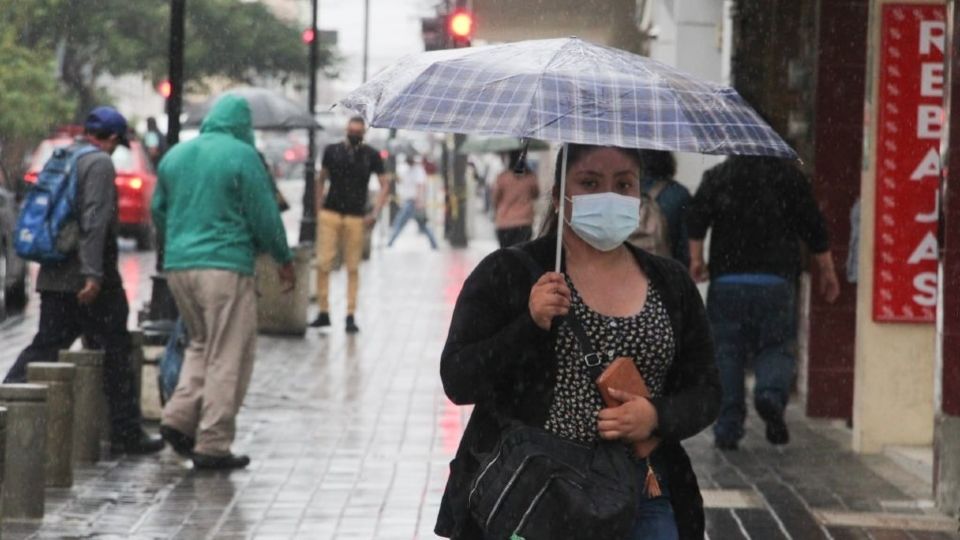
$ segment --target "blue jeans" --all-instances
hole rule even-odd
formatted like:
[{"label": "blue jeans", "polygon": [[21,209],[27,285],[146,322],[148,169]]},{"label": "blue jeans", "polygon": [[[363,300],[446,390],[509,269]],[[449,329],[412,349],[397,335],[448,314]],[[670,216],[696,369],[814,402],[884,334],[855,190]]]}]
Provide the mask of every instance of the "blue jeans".
[{"label": "blue jeans", "polygon": [[[678,540],[678,532],[675,518],[669,498],[668,479],[665,474],[665,467],[655,454],[651,456],[661,489],[661,496],[654,498],[648,498],[645,491],[640,494],[637,512],[637,520],[630,538],[634,540]],[[637,467],[637,474],[640,485],[644,486],[647,473],[646,461],[641,461]]]},{"label": "blue jeans", "polygon": [[744,436],[743,426],[746,414],[744,380],[745,363],[753,358],[756,381],[754,392],[754,403],[762,402],[782,412],[786,406],[795,371],[794,349],[796,337],[796,319],[794,286],[789,282],[783,280],[773,283],[735,283],[714,281],[708,290],[707,311],[716,346],[716,356],[723,392],[720,415],[714,426],[715,438],[735,442]]},{"label": "blue jeans", "polygon": [[417,223],[421,233],[427,236],[432,249],[437,249],[437,244],[436,239],[427,224],[426,218],[421,215],[417,215],[416,201],[412,200],[407,200],[401,209],[395,220],[392,233],[387,246],[392,246],[392,245],[406,224],[411,218],[415,219]]}]

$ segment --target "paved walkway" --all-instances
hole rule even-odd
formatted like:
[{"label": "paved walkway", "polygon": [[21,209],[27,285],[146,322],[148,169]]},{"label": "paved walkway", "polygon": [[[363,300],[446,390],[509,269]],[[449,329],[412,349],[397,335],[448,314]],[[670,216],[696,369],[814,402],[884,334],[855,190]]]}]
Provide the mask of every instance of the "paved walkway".
[{"label": "paved walkway", "polygon": [[[4,539],[35,538],[234,539],[246,538],[363,539],[430,539],[448,467],[468,412],[449,403],[443,395],[438,374],[438,361],[452,308],[463,280],[493,244],[476,241],[469,251],[430,251],[411,227],[392,250],[379,250],[363,269],[358,323],[363,331],[354,338],[343,333],[343,273],[334,276],[333,328],[325,332],[310,331],[304,339],[260,337],[252,388],[240,417],[235,450],[252,456],[250,469],[231,473],[196,473],[167,448],[159,457],[125,458],[78,470],[73,489],[47,490],[47,515],[42,523],[4,523]],[[752,422],[742,451],[718,453],[705,433],[687,442],[705,492],[710,539],[948,539],[957,524],[929,510],[929,486],[904,472],[884,457],[860,458],[847,450],[848,431],[832,423],[806,421],[792,413],[793,444],[781,450],[765,444],[760,427]],[[0,330],[0,369],[4,369],[29,337],[35,324],[30,315],[19,325]]]}]

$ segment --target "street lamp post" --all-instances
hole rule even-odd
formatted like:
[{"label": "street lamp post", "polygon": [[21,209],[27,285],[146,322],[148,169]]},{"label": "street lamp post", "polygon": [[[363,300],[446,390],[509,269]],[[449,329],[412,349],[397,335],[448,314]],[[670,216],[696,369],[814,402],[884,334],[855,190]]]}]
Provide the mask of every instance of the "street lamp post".
[{"label": "street lamp post", "polygon": [[[315,142],[316,134],[315,128],[312,124],[308,131],[308,152],[305,167],[305,185],[302,208],[302,218],[299,239],[300,243],[316,241],[316,191],[315,180],[316,172],[315,168],[316,156]],[[318,0],[311,0],[311,31],[312,39],[308,42],[309,52],[308,68],[309,74],[308,109],[311,120],[315,117],[315,108],[317,85],[318,43],[319,39],[318,20]]]}]

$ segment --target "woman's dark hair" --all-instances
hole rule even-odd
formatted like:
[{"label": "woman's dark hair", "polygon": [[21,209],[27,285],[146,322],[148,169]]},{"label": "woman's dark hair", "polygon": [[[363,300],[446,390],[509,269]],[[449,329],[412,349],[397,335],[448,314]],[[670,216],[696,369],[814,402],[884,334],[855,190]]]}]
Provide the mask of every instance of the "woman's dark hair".
[{"label": "woman's dark hair", "polygon": [[671,152],[659,150],[651,150],[645,149],[639,151],[642,163],[643,178],[664,179],[673,179],[676,173],[676,160]]},{"label": "woman's dark hair", "polygon": [[[568,154],[567,165],[568,170],[591,152],[605,148],[609,148],[619,151],[624,155],[633,160],[639,169],[643,171],[643,163],[640,151],[636,149],[608,146],[601,146],[569,143],[567,147]],[[551,192],[551,203],[540,232],[540,237],[555,235],[558,229],[558,213],[552,202],[553,198],[559,198],[563,161],[563,149],[557,153],[553,188]]]},{"label": "woman's dark hair", "polygon": [[526,153],[522,150],[511,150],[508,156],[509,164],[509,168],[517,174],[525,174],[531,172],[531,170],[526,161]]}]

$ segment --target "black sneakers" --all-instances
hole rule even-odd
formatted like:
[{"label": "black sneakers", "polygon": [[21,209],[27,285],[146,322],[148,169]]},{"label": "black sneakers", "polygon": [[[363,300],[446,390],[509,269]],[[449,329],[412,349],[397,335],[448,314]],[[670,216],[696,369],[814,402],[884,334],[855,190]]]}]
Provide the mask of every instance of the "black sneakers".
[{"label": "black sneakers", "polygon": [[331,325],[329,314],[325,312],[320,312],[316,319],[309,324],[309,326],[315,328],[326,327]]},{"label": "black sneakers", "polygon": [[230,454],[223,456],[218,456],[199,454],[194,453],[192,457],[195,469],[202,470],[228,470],[245,468],[250,462],[249,456]]},{"label": "black sneakers", "polygon": [[128,436],[112,439],[110,447],[111,453],[116,454],[142,455],[155,453],[161,451],[164,447],[164,442],[161,438],[151,436],[141,430]]},{"label": "black sneakers", "polygon": [[359,332],[360,330],[356,323],[353,315],[348,315],[346,318],[346,332],[349,334],[354,334]]},{"label": "black sneakers", "polygon": [[767,399],[755,399],[755,405],[756,411],[766,424],[765,434],[767,441],[774,445],[784,445],[789,443],[789,432],[784,419],[784,412],[780,406],[773,402]]},{"label": "black sneakers", "polygon": [[160,431],[161,437],[171,446],[176,453],[184,457],[192,457],[193,453],[192,451],[195,444],[195,439],[184,434],[176,429],[166,426],[160,425]]}]

